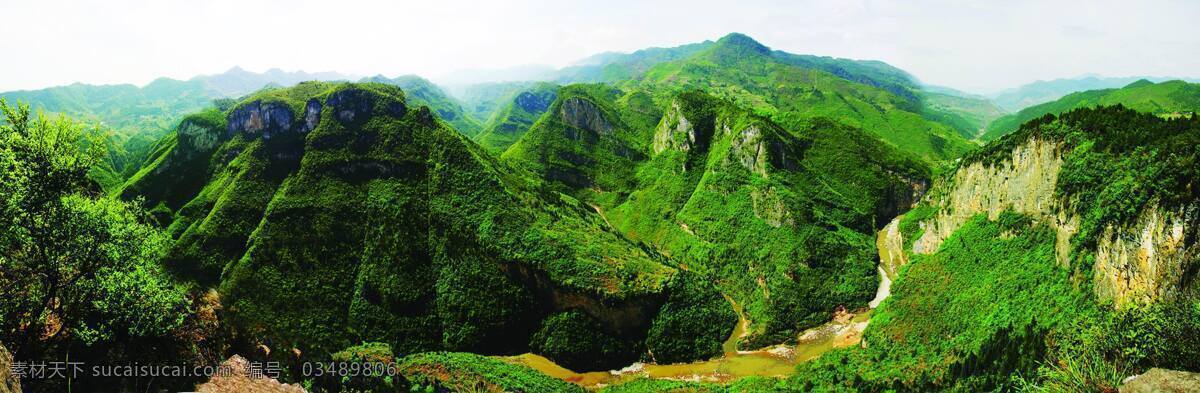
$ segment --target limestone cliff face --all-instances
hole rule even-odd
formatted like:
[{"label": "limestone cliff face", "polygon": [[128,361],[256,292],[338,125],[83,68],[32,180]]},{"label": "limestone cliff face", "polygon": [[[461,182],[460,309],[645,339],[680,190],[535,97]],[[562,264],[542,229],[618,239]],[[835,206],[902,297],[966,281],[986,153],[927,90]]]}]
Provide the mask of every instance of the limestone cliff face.
[{"label": "limestone cliff face", "polygon": [[934,218],[922,223],[924,234],[914,241],[912,249],[913,253],[928,254],[935,253],[943,241],[972,217],[980,213],[987,213],[989,218],[994,219],[1002,212],[1008,209],[1031,216],[1040,221],[1049,223],[1058,230],[1059,261],[1064,264],[1068,256],[1070,237],[1077,232],[1078,218],[1061,214],[1062,206],[1054,191],[1063,162],[1058,143],[1033,138],[1027,143],[1014,149],[1008,159],[996,166],[976,162],[956,171],[940,198],[931,202],[940,209]]},{"label": "limestone cliff face", "polygon": [[691,151],[697,142],[697,131],[690,120],[686,118],[678,102],[674,102],[656,129],[652,145],[654,153],[660,153],[665,150],[674,149],[686,152]]},{"label": "limestone cliff face", "polygon": [[[1033,138],[1012,150],[1010,157],[996,165],[977,162],[959,168],[948,181],[935,186],[937,190],[925,201],[938,208],[934,216],[919,223],[921,234],[913,243],[911,253],[931,254],[937,251],[943,241],[974,215],[986,213],[991,220],[1007,209],[1028,215],[1056,230],[1056,260],[1065,267],[1071,259],[1071,239],[1079,232],[1080,216],[1054,192],[1063,163],[1061,145],[1056,142]],[[1155,204],[1141,212],[1136,223],[1124,226],[1111,225],[1100,235],[1095,249],[1081,251],[1094,253],[1093,282],[1098,299],[1122,306],[1132,302],[1145,303],[1169,296],[1184,284],[1185,270],[1196,258],[1198,251],[1195,243],[1196,206],[1167,213]],[[899,216],[879,233],[878,245],[884,266],[901,266],[908,261],[902,250],[904,241],[898,230]]]},{"label": "limestone cliff face", "polygon": [[1116,304],[1143,303],[1171,296],[1184,279],[1185,270],[1195,262],[1200,250],[1195,241],[1187,242],[1186,236],[1195,237],[1194,228],[1197,218],[1197,208],[1193,206],[1175,211],[1164,211],[1156,205],[1141,212],[1135,224],[1120,228],[1110,225],[1100,237],[1096,248],[1093,280],[1096,293],[1101,299],[1112,299]]},{"label": "limestone cliff face", "polygon": [[575,97],[567,99],[563,103],[560,112],[561,119],[563,122],[578,128],[590,131],[597,134],[608,134],[612,132],[612,126],[610,122],[604,118],[603,113],[591,102],[582,98]]}]

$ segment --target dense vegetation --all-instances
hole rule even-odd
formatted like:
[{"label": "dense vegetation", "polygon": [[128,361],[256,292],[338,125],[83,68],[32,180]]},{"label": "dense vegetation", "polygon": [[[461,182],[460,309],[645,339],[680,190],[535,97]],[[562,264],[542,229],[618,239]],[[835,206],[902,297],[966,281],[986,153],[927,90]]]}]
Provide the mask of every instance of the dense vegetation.
[{"label": "dense vegetation", "polygon": [[[0,99],[4,120],[0,129],[0,286],[6,293],[0,305],[0,341],[23,359],[61,359],[73,352],[75,361],[96,361],[127,358],[128,354],[145,353],[141,359],[146,365],[190,357],[190,349],[176,337],[189,329],[189,298],[164,273],[159,260],[169,241],[161,230],[148,224],[148,216],[135,204],[104,197],[96,183],[88,177],[88,171],[100,161],[103,150],[80,150],[80,140],[91,136],[83,132],[81,125],[65,118],[48,118],[24,105],[12,107]],[[66,380],[55,380],[45,390],[59,389]]]},{"label": "dense vegetation", "polygon": [[1120,88],[1092,90],[1069,94],[1057,100],[1025,108],[1016,113],[1000,117],[988,125],[986,133],[979,137],[984,140],[993,140],[1017,130],[1022,124],[1048,114],[1057,114],[1078,108],[1119,104],[1132,109],[1167,117],[1188,116],[1200,109],[1200,85],[1176,80],[1158,83],[1153,83],[1143,79]]},{"label": "dense vegetation", "polygon": [[[791,54],[770,49],[741,34],[732,34],[714,42],[598,56],[558,72],[557,82],[512,82],[467,89],[461,102],[421,77],[369,78],[360,83],[307,82],[259,90],[254,75],[236,70],[224,79],[160,80],[143,88],[74,86],[27,94],[48,110],[104,122],[142,140],[139,146],[64,118],[47,118],[23,106],[0,105],[0,284],[9,298],[0,303],[0,341],[22,359],[55,358],[211,365],[234,353],[284,364],[283,380],[321,391],[582,391],[577,387],[497,356],[534,352],[576,372],[620,369],[635,362],[684,363],[721,356],[726,339],[742,350],[796,342],[804,330],[829,321],[835,310],[865,311],[879,284],[876,233],[897,215],[909,261],[895,278],[889,298],[873,311],[861,345],[838,349],[800,366],[790,379],[748,378],[722,384],[641,379],[603,389],[612,392],[715,391],[1109,390],[1151,366],[1200,371],[1200,304],[1192,266],[1174,296],[1119,309],[1095,300],[1090,283],[1095,242],[1105,227],[1128,224],[1149,206],[1194,210],[1200,173],[1200,119],[1193,115],[1196,84],[1139,82],[1123,88],[1079,93],[996,120],[992,126],[1024,125],[982,136],[999,138],[979,149],[972,141],[1002,110],[979,97],[924,87],[903,71],[883,63]],[[911,246],[941,209],[934,201],[950,184],[952,171],[979,162],[1000,166],[1030,138],[1059,141],[1063,162],[1055,192],[1081,219],[1068,266],[1056,263],[1055,232],[1047,222],[1011,211],[970,219],[931,254],[911,254]],[[301,366],[305,361],[383,363],[401,372],[385,378],[304,377]],[[189,389],[196,380],[119,381],[155,389]],[[750,322],[746,337],[730,337],[740,314]],[[145,153],[114,154],[117,145]],[[32,389],[63,390],[55,381]]]}]

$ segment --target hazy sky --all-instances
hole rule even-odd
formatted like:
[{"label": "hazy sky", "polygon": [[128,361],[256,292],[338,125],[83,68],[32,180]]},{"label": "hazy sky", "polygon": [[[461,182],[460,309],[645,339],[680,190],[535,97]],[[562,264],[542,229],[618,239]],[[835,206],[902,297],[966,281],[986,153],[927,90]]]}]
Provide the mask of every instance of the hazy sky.
[{"label": "hazy sky", "polygon": [[0,91],[76,83],[144,83],[161,76],[185,79],[198,74],[218,73],[237,65],[254,72],[278,67],[286,70],[333,71],[361,75],[414,73],[435,79],[456,69],[497,68],[536,63],[561,66],[601,51],[629,51],[652,46],[670,46],[718,38],[732,31],[744,32],[770,47],[796,53],[882,60],[912,73],[924,82],[984,93],[1033,81],[1093,73],[1108,76],[1146,75],[1200,77],[1200,1],[764,1],[536,1],[288,1],[133,1],[0,0]]}]

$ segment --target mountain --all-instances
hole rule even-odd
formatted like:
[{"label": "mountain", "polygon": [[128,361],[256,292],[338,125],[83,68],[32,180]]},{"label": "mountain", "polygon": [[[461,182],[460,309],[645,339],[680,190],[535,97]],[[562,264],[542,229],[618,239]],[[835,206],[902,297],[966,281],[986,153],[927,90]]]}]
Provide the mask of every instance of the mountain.
[{"label": "mountain", "polygon": [[175,240],[164,262],[174,273],[200,285],[218,287],[233,326],[246,335],[242,340],[281,349],[271,355],[282,359],[290,347],[315,360],[363,341],[385,343],[400,353],[449,350],[496,354],[534,351],[575,369],[602,369],[630,364],[648,351],[670,361],[688,361],[716,355],[737,318],[712,284],[694,273],[674,267],[663,255],[630,241],[611,228],[601,215],[577,199],[525,181],[529,175],[505,166],[450,127],[428,106],[414,104],[400,88],[380,83],[342,84],[308,82],[286,89],[268,89],[246,98],[226,110],[210,109],[186,118],[139,176],[125,186],[125,198],[145,198],[163,220]]},{"label": "mountain", "polygon": [[448,89],[448,92],[463,103],[464,110],[468,111],[474,118],[487,122],[491,120],[492,116],[507,104],[512,95],[524,89],[527,89],[540,82],[528,81],[519,82],[491,82],[475,84]]},{"label": "mountain", "polygon": [[496,69],[475,69],[457,70],[434,79],[439,84],[453,90],[477,84],[500,83],[515,81],[542,81],[554,79],[557,70],[551,66],[530,64]]},{"label": "mountain", "polygon": [[953,92],[942,93],[931,91],[918,92],[924,108],[923,115],[928,119],[948,125],[958,131],[959,135],[969,139],[978,138],[986,132],[986,128],[991,122],[1007,113],[996,105],[990,100],[981,97]]},{"label": "mountain", "polygon": [[712,41],[705,41],[700,43],[696,43],[667,48],[649,48],[636,51],[628,54],[612,52],[601,53],[582,60],[573,65],[559,70],[553,80],[559,83],[607,82],[626,79],[638,76],[654,65],[664,62],[686,58],[713,45]]},{"label": "mountain", "polygon": [[[1153,367],[1194,369],[1200,346],[1195,338],[1200,329],[1200,285],[1192,273],[1197,267],[1196,233],[1200,196],[1196,186],[1200,118],[1164,118],[1119,106],[1105,106],[1045,116],[963,158],[955,169],[939,180],[918,207],[892,221],[879,237],[884,266],[896,276],[891,295],[873,314],[862,347],[832,352],[800,367],[789,383],[802,391],[852,383],[861,390],[954,390],[981,391],[1017,387],[1053,391],[1087,391],[1116,389],[1125,377]],[[1010,375],[1024,376],[1014,383]]]},{"label": "mountain", "polygon": [[827,321],[829,311],[839,306],[863,307],[872,296],[877,282],[870,239],[876,224],[909,207],[929,179],[928,165],[883,143],[863,131],[826,120],[815,121],[804,128],[788,130],[735,104],[694,90],[679,93],[659,112],[646,92],[620,90],[607,85],[569,85],[561,88],[555,101],[526,134],[500,156],[502,160],[528,170],[551,187],[591,204],[612,226],[634,241],[644,242],[688,270],[714,277],[726,295],[745,308],[752,329],[744,344],[748,349],[787,340],[806,328]]},{"label": "mountain", "polygon": [[[700,89],[771,118],[785,128],[794,129],[818,117],[831,119],[853,127],[868,130],[887,142],[930,161],[941,161],[956,157],[974,146],[950,126],[926,119],[920,100],[913,98],[917,93],[905,85],[903,72],[897,73],[881,63],[798,56],[773,51],[743,34],[731,34],[685,59],[661,63],[652,67],[642,76],[618,85],[654,92],[657,101],[664,101],[663,95],[690,89]],[[802,58],[823,66],[805,66]]]},{"label": "mountain", "polygon": [[[996,104],[1010,112],[1016,112],[1031,106],[1057,100],[1062,97],[1072,93],[1093,90],[1118,88],[1143,79],[1155,82],[1161,82],[1176,79],[1174,78],[1152,77],[1105,77],[1087,76],[1082,78],[1064,79],[1058,79],[1047,81],[1038,81],[1015,88],[1006,90],[990,95],[990,97]],[[1200,82],[1196,80],[1189,80],[1189,82]]]},{"label": "mountain", "polygon": [[127,84],[115,85],[99,85],[75,84],[36,90],[16,91],[0,93],[0,97],[12,102],[20,101],[47,112],[65,115],[78,120],[97,123],[108,141],[108,156],[105,167],[93,172],[107,189],[116,187],[128,176],[138,169],[138,165],[160,137],[176,125],[185,114],[198,111],[212,104],[213,100],[240,96],[270,86],[289,86],[305,80],[343,80],[349,78],[335,73],[286,72],[275,69],[260,74],[249,72],[235,67],[221,74],[198,76],[185,81],[166,78],[159,78],[142,87]]},{"label": "mountain", "polygon": [[986,140],[996,139],[1017,129],[1020,124],[1048,114],[1057,114],[1073,109],[1091,106],[1120,104],[1136,110],[1157,114],[1163,116],[1177,116],[1181,114],[1194,113],[1200,108],[1200,84],[1177,81],[1155,83],[1142,79],[1117,89],[1093,90],[1070,94],[1055,101],[1029,107],[1014,114],[1004,116],[993,121],[987,128],[987,132],[979,138]]},{"label": "mountain", "polygon": [[514,143],[546,112],[557,97],[558,86],[553,84],[541,82],[511,94],[505,99],[508,103],[498,112],[494,114],[484,127],[484,131],[475,137],[475,141],[492,152],[501,153]]},{"label": "mountain", "polygon": [[363,82],[372,82],[392,84],[398,86],[406,92],[410,101],[415,105],[424,105],[429,107],[437,113],[440,119],[452,125],[455,130],[469,137],[477,135],[481,130],[480,122],[462,108],[462,104],[430,81],[415,75],[406,75],[391,79],[379,76],[364,79]]}]

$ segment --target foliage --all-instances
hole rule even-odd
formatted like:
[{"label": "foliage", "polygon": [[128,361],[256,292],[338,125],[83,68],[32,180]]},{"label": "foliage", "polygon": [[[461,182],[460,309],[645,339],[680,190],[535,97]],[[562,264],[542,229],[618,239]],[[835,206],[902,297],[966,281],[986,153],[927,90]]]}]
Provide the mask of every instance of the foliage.
[{"label": "foliage", "polygon": [[546,83],[537,83],[528,88],[517,91],[503,99],[501,108],[496,112],[484,126],[483,131],[474,138],[476,142],[494,153],[501,153],[514,143],[546,112],[557,97],[558,86]]},{"label": "foliage", "polygon": [[[1117,105],[1116,106],[1076,109],[1057,116],[1047,115],[1025,124],[1020,130],[965,157],[960,165],[976,162],[999,162],[1016,146],[1032,138],[1052,140],[1062,144],[1064,165],[1059,175],[1056,192],[1066,202],[1081,215],[1080,233],[1073,238],[1077,247],[1093,247],[1106,226],[1130,224],[1149,204],[1156,203],[1169,212],[1200,197],[1193,183],[1200,174],[1200,118],[1166,119]],[[1078,267],[1088,271],[1091,265]]]},{"label": "foliage", "polygon": [[982,215],[971,220],[947,239],[934,255],[914,255],[892,287],[893,295],[876,310],[864,338],[866,348],[835,351],[800,367],[790,383],[800,390],[826,390],[947,389],[989,390],[1008,384],[1007,374],[1018,371],[1028,374],[1034,371],[1046,351],[1045,333],[1067,330],[1076,319],[1094,312],[1094,306],[1085,292],[1074,289],[1067,271],[1055,265],[1052,230],[1030,224],[1029,219],[1011,212],[1004,212],[997,221],[989,221]]},{"label": "foliage", "polygon": [[1021,128],[1023,124],[1046,115],[1053,115],[1080,108],[1121,105],[1139,111],[1167,117],[1193,113],[1200,109],[1200,84],[1177,81],[1154,83],[1143,80],[1122,88],[1091,90],[1069,94],[1059,99],[1023,109],[1016,113],[1000,117],[988,125],[987,132],[979,138],[986,141],[997,139]]},{"label": "foliage", "polygon": [[406,75],[391,79],[384,78],[380,76],[365,79],[361,82],[371,82],[391,84],[398,86],[405,92],[410,105],[416,106],[421,105],[428,106],[441,120],[446,122],[455,130],[470,138],[477,137],[483,130],[480,121],[462,107],[462,103],[445,92],[439,87],[431,82],[415,75]]},{"label": "foliage", "polygon": [[530,392],[584,392],[581,387],[547,376],[525,366],[508,363],[495,359],[475,354],[452,352],[415,353],[400,360],[399,367],[401,372],[419,392],[422,386],[431,386],[441,391],[507,391]]},{"label": "foliage", "polygon": [[730,335],[738,320],[737,314],[732,310],[728,302],[710,285],[698,281],[703,279],[694,273],[678,274],[673,281],[667,301],[653,321],[646,339],[646,348],[656,363],[679,363],[699,359],[710,358],[722,354],[722,344]]},{"label": "foliage", "polygon": [[531,338],[530,347],[533,352],[555,360],[564,367],[574,370],[587,371],[616,369],[628,364],[637,358],[637,351],[612,333],[606,331],[599,321],[580,311],[567,311],[550,316],[544,320],[541,327]]},{"label": "foliage", "polygon": [[[769,117],[787,129],[792,129],[816,117],[828,118],[840,123],[865,130],[900,149],[932,162],[951,159],[970,149],[973,145],[948,126],[929,121],[922,116],[919,102],[906,87],[902,87],[896,75],[885,77],[872,72],[847,72],[846,60],[835,67],[816,66],[810,61],[796,61],[795,56],[772,51],[745,36],[730,35],[688,58],[657,64],[640,77],[619,84],[626,89],[638,88],[649,91],[663,101],[682,91],[697,89],[749,109],[756,114]],[[876,87],[876,83],[892,89]]]}]

